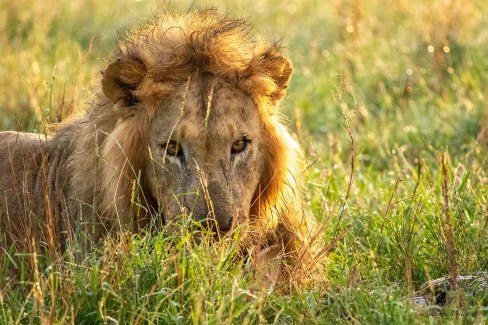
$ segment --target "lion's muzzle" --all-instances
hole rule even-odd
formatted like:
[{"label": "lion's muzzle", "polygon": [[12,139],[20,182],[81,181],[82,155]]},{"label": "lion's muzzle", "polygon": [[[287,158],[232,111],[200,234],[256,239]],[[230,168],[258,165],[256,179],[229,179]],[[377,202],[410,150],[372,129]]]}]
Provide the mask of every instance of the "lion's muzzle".
[{"label": "lion's muzzle", "polygon": [[224,184],[218,181],[210,181],[207,183],[200,183],[195,195],[191,198],[187,198],[187,203],[189,203],[187,207],[194,217],[195,220],[201,223],[204,227],[220,233],[225,233],[231,230],[235,220],[238,216],[231,197],[229,188]]}]

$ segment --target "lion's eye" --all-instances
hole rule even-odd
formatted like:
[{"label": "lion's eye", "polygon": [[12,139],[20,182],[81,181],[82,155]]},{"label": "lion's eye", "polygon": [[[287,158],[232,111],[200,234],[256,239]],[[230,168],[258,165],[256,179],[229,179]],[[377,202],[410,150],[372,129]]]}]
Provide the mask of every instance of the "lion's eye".
[{"label": "lion's eye", "polygon": [[244,138],[241,139],[236,141],[232,144],[231,151],[232,154],[237,154],[245,150],[249,141],[248,139]]},{"label": "lion's eye", "polygon": [[169,142],[168,142],[165,149],[167,154],[173,156],[177,156],[181,154],[181,146],[175,141],[171,141]]}]

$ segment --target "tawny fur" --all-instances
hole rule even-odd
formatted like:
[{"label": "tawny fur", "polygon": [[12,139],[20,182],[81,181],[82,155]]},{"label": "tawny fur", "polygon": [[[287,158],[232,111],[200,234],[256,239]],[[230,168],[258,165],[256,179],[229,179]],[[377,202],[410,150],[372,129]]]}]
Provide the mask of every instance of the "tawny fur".
[{"label": "tawny fur", "polygon": [[158,198],[149,189],[151,181],[147,172],[152,158],[148,148],[148,133],[154,120],[161,114],[161,107],[172,98],[188,89],[204,94],[204,103],[210,102],[214,85],[222,84],[249,97],[258,109],[260,134],[260,159],[255,168],[259,182],[257,186],[248,189],[252,195],[248,216],[250,230],[246,245],[279,245],[279,252],[286,255],[295,272],[310,258],[311,222],[303,207],[301,178],[305,167],[300,147],[280,122],[277,105],[284,95],[292,70],[289,60],[281,54],[276,43],[258,42],[253,39],[249,25],[243,20],[231,18],[211,10],[183,14],[165,13],[150,23],[136,28],[120,41],[113,57],[103,73],[101,84],[87,113],[61,124],[56,132],[50,136],[9,132],[0,132],[0,169],[4,174],[0,181],[0,245],[7,250],[14,243],[17,248],[27,250],[33,237],[37,245],[62,250],[74,239],[95,242],[111,231],[136,231],[156,218],[164,223],[168,219],[161,207],[167,198]]},{"label": "tawny fur", "polygon": [[477,135],[477,139],[478,143],[485,145],[488,144],[488,110],[485,110],[485,113],[480,120],[479,126],[479,130]]}]

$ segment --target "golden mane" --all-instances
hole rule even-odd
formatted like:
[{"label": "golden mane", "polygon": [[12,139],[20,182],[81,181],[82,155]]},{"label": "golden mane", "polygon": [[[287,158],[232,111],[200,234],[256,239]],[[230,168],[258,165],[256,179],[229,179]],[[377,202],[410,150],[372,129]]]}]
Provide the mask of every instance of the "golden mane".
[{"label": "golden mane", "polygon": [[[130,96],[119,94],[131,100],[152,103],[149,107],[157,108],[159,103],[172,94],[197,73],[220,78],[249,94],[257,104],[267,133],[265,137],[265,168],[251,208],[251,215],[255,216],[254,232],[256,240],[269,242],[282,241],[287,254],[298,255],[305,260],[311,260],[308,251],[312,224],[303,207],[301,178],[305,168],[303,154],[299,146],[281,123],[276,108],[278,101],[284,96],[292,70],[290,61],[280,53],[277,43],[258,42],[253,39],[250,25],[244,19],[233,19],[226,15],[221,15],[215,10],[182,14],[165,13],[152,22],[140,26],[126,35],[118,44],[113,60],[104,73],[104,77],[111,74],[121,77],[120,83],[134,86]],[[128,120],[119,128],[126,135],[115,142],[107,141],[104,148],[109,156],[114,157],[120,146],[128,152],[129,165],[125,157],[119,157],[118,170],[126,170],[126,175],[134,182],[134,171],[142,167],[135,157],[143,157],[144,130],[148,129],[149,122],[157,112],[148,110],[135,119]],[[121,187],[120,174],[113,171],[106,173],[104,194],[113,193],[107,197],[105,206],[110,206],[116,197],[128,197],[133,184],[125,181],[125,189]],[[105,93],[110,93],[110,84],[101,82]]]},{"label": "golden mane", "polygon": [[253,39],[251,26],[243,19],[233,19],[226,15],[220,15],[216,9],[183,14],[165,13],[148,24],[144,24],[128,33],[118,44],[113,60],[140,62],[147,68],[143,77],[137,64],[127,66],[127,70],[122,73],[127,79],[119,81],[129,84],[144,79],[133,95],[141,98],[158,101],[174,92],[177,86],[187,81],[196,71],[223,79],[238,86],[254,98],[267,97],[273,104],[284,96],[284,87],[287,83],[291,72],[291,64],[279,52],[279,46],[275,43],[258,42]]}]

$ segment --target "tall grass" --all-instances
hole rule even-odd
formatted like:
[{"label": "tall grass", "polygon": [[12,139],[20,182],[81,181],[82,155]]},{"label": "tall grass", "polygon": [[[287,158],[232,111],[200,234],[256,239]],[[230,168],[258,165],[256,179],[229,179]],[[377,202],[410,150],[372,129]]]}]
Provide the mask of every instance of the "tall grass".
[{"label": "tall grass", "polygon": [[[253,291],[250,265],[231,257],[237,252],[231,243],[192,245],[186,232],[179,236],[144,233],[117,240],[108,239],[104,247],[80,263],[69,250],[61,261],[40,256],[33,280],[15,282],[8,277],[9,257],[0,266],[0,323],[243,323],[362,323],[487,322],[488,295],[465,296],[462,310],[456,305],[445,307],[440,318],[412,304],[410,298],[424,281],[453,273],[468,274],[488,269],[488,149],[480,132],[485,127],[488,68],[488,2],[480,0],[412,1],[317,0],[297,1],[257,0],[228,2],[219,6],[237,16],[244,15],[256,23],[258,32],[279,39],[294,64],[294,76],[282,108],[309,157],[307,205],[324,228],[323,244],[328,253],[327,283],[285,295],[271,290]],[[46,132],[48,124],[64,120],[69,114],[85,110],[116,36],[165,5],[155,1],[120,1],[115,4],[96,0],[64,1],[22,1],[0,3],[0,129]],[[184,10],[219,3],[210,1],[193,2],[169,2],[165,6]]]}]

